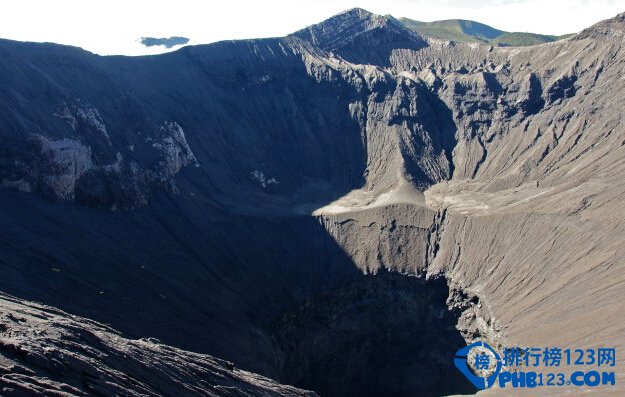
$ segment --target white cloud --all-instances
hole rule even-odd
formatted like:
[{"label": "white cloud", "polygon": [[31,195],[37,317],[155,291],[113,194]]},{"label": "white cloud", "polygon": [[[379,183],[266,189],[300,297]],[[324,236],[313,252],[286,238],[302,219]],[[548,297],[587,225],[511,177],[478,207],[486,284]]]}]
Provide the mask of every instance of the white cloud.
[{"label": "white cloud", "polygon": [[380,14],[389,14],[427,21],[439,19],[459,18],[476,20],[504,30],[559,34],[578,31],[598,21],[625,11],[625,0],[437,0],[274,0],[254,1],[234,0],[218,1],[180,0],[173,1],[117,0],[13,0],[4,1],[0,18],[0,37],[18,40],[55,42],[76,45],[101,54],[140,54],[163,51],[159,48],[144,49],[136,40],[141,36],[167,37],[175,35],[189,37],[193,43],[207,43],[221,40],[281,36],[326,18],[343,10],[358,6]]}]

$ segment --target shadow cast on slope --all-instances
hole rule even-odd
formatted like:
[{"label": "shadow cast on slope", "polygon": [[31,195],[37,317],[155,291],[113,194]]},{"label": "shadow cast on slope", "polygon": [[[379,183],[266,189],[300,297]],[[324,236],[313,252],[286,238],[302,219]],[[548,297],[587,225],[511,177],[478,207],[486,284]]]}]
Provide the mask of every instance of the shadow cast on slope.
[{"label": "shadow cast on slope", "polygon": [[[464,344],[454,326],[456,317],[445,310],[446,289],[442,285],[427,286],[416,279],[390,275],[363,276],[314,217],[271,219],[226,216],[210,206],[162,194],[149,208],[131,212],[111,212],[75,206],[60,207],[23,194],[1,194],[0,199],[0,246],[1,290],[24,299],[38,301],[106,323],[132,337],[157,337],[163,342],[194,351],[209,353],[235,362],[238,366],[318,391],[323,395],[350,395],[372,389],[383,395],[436,395],[466,391],[466,384],[447,381],[456,375],[450,353]],[[434,370],[425,370],[424,359],[435,360]],[[340,373],[354,375],[347,383]],[[316,340],[330,342],[314,348]],[[289,324],[289,317],[298,325]]]}]

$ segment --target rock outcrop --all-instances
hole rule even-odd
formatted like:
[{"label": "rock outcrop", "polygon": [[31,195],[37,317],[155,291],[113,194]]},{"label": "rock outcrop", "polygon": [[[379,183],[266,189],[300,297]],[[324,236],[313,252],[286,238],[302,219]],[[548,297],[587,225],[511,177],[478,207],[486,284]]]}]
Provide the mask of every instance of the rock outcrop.
[{"label": "rock outcrop", "polygon": [[[20,146],[19,152],[9,147],[10,154],[3,157],[6,164],[0,186],[24,192],[39,192],[52,201],[76,201],[91,206],[130,209],[145,205],[153,191],[160,189],[176,190],[174,178],[183,168],[192,165],[199,168],[199,164],[187,142],[183,129],[178,123],[166,121],[159,127],[152,128],[146,133],[143,141],[120,148],[114,147],[98,109],[77,98],[61,103],[58,111],[54,115],[65,122],[70,129],[60,134],[56,132],[24,133],[25,146]],[[9,135],[6,139],[10,142],[16,137]]]}]

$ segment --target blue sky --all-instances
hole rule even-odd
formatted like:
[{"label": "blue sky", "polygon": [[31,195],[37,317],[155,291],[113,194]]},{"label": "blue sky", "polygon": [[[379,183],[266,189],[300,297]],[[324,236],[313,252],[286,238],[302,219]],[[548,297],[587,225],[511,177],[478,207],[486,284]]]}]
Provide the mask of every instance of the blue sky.
[{"label": "blue sky", "polygon": [[476,20],[506,31],[528,31],[547,34],[560,34],[578,31],[599,21],[625,11],[625,0],[289,0],[235,0],[217,1],[199,0],[153,1],[137,0],[5,0],[0,15],[0,37],[28,41],[48,41],[79,46],[99,54],[124,54],[137,55],[162,51],[158,48],[144,49],[136,40],[142,36],[165,37],[175,35],[190,37],[192,44],[207,43],[221,40],[281,36],[331,16],[348,8],[360,7],[379,14],[388,14],[426,21],[457,18]]}]

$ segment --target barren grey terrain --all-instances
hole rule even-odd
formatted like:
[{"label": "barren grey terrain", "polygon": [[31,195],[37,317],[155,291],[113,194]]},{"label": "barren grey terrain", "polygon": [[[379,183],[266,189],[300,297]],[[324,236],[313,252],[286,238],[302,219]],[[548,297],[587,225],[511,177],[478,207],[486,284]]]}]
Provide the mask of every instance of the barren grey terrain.
[{"label": "barren grey terrain", "polygon": [[[283,38],[214,43],[149,57],[102,57],[68,46],[0,41],[0,291],[10,295],[0,295],[0,392],[6,394],[85,395],[307,395],[244,370],[325,395],[444,395],[476,392],[452,365],[453,353],[468,342],[482,338],[494,346],[624,347],[625,173],[625,13],[561,41],[521,48],[447,42],[423,37],[396,21],[355,8]],[[617,387],[583,390],[585,395],[622,394],[623,365],[617,365]],[[548,392],[574,395],[582,390],[565,386]],[[425,357],[435,364],[426,368],[416,365]]]},{"label": "barren grey terrain", "polygon": [[22,301],[0,294],[2,313],[0,329],[4,332],[0,342],[0,367],[2,394],[22,396],[42,395],[49,396],[104,395],[160,396],[164,395],[195,396],[315,396],[315,393],[296,389],[236,368],[232,363],[199,354],[184,351],[165,345],[154,339],[128,340],[112,329],[87,319],[69,315],[56,309]]}]

